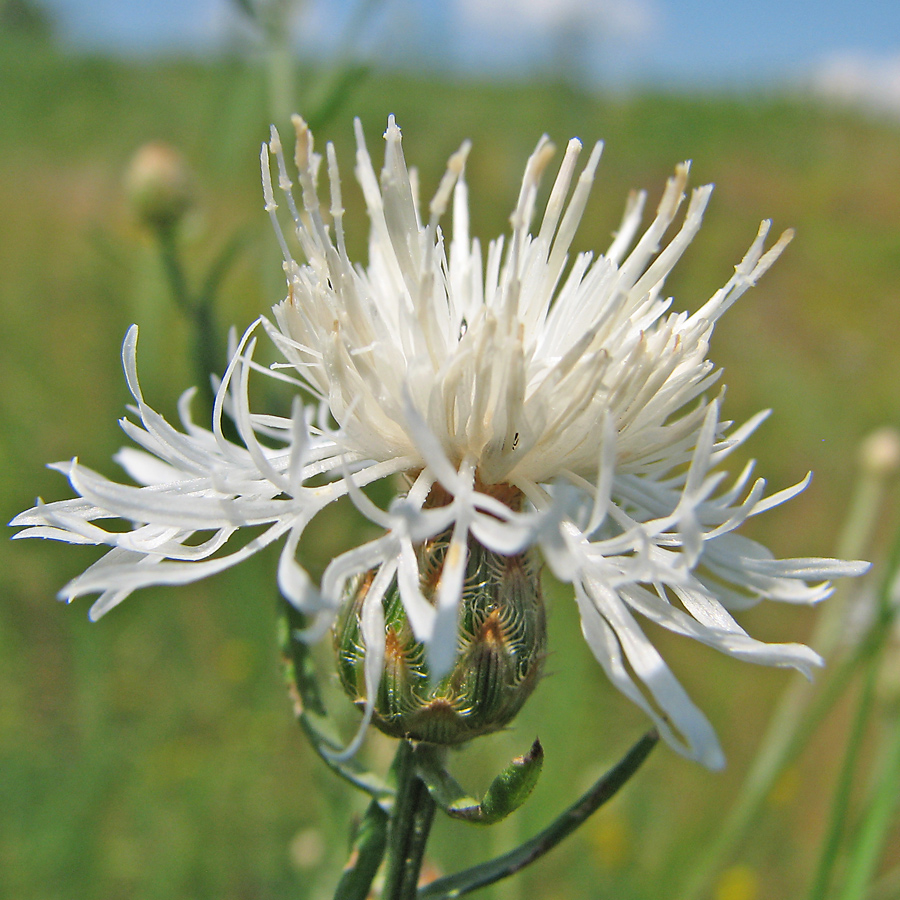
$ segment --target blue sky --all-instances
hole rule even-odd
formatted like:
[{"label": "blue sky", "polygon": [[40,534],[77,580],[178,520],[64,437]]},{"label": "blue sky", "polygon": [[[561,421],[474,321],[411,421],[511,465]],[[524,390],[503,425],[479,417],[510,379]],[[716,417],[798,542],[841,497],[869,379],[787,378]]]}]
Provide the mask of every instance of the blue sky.
[{"label": "blue sky", "polygon": [[[726,3],[680,0],[382,0],[377,14],[369,21],[358,52],[389,63],[426,64],[476,73],[519,74],[544,70],[560,61],[584,80],[622,86],[643,82],[672,85],[717,86],[815,82],[834,92],[896,95],[900,109],[900,0],[730,0]],[[174,48],[210,49],[234,39],[239,30],[232,0],[42,0],[56,12],[69,35],[83,45],[114,48],[123,53],[150,53]],[[295,26],[298,43],[308,53],[328,54],[337,46],[340,27],[359,0],[300,0]]]}]

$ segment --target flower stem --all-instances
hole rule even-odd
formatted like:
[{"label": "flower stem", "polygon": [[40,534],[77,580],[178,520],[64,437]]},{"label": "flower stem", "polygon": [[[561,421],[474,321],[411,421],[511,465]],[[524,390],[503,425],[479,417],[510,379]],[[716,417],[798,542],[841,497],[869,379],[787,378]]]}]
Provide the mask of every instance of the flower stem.
[{"label": "flower stem", "polygon": [[[880,775],[876,780],[870,794],[869,804],[847,867],[847,877],[838,900],[862,900],[866,897],[887,896],[900,896],[900,879],[894,878],[894,893],[876,893],[876,886],[871,884],[878,860],[891,827],[891,818],[898,801],[896,785],[900,782],[900,717],[893,724],[893,734],[889,735]],[[886,883],[887,891],[892,889]]]},{"label": "flower stem", "polygon": [[858,704],[842,767],[833,798],[829,826],[808,900],[823,900],[827,895],[832,873],[836,862],[849,807],[854,775],[857,769],[862,741],[873,705],[875,684],[880,654],[876,653],[869,658],[862,694]]},{"label": "flower stem", "polygon": [[435,813],[436,805],[418,774],[415,758],[416,751],[411,741],[401,740],[393,766],[397,792],[388,826],[387,847],[387,863],[382,900],[411,900],[415,898],[426,845]]},{"label": "flower stem", "polygon": [[177,240],[176,229],[172,226],[161,226],[156,229],[156,235],[159,245],[160,255],[173,300],[178,308],[186,314],[190,315],[193,305],[193,301],[177,248]]},{"label": "flower stem", "polygon": [[190,321],[194,346],[193,356],[196,374],[197,386],[209,410],[213,408],[214,394],[210,380],[211,373],[217,371],[219,366],[216,342],[214,315],[209,297],[195,298],[190,289],[178,249],[176,230],[172,227],[161,227],[156,230],[161,258],[172,297],[177,307]]},{"label": "flower stem", "polygon": [[[866,724],[875,702],[877,676],[887,643],[897,617],[896,585],[900,568],[900,528],[895,535],[887,569],[882,581],[875,621],[871,626],[881,638],[865,661],[865,680],[834,799],[830,826],[809,900],[825,897],[833,869],[848,808],[853,775],[857,766]],[[882,781],[878,782],[851,855],[848,875],[841,898],[858,898],[864,896],[869,884],[883,836],[888,828],[895,794],[896,774],[900,767],[900,729],[897,729],[894,745],[888,751]]]},{"label": "flower stem", "polygon": [[370,896],[371,886],[382,861],[385,851],[388,816],[376,800],[372,800],[365,815],[357,828],[352,847],[351,857],[341,876],[333,900],[365,900]]}]

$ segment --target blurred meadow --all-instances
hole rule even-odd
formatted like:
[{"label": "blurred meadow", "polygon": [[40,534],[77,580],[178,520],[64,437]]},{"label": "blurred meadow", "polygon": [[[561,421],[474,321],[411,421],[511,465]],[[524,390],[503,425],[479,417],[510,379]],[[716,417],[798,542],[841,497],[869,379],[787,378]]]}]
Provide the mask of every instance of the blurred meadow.
[{"label": "blurred meadow", "polygon": [[[365,257],[366,221],[352,174],[352,116],[360,116],[375,163],[387,115],[395,113],[426,198],[437,185],[447,157],[468,136],[474,143],[468,166],[474,232],[485,240],[506,230],[527,155],[544,131],[562,148],[570,136],[607,143],[576,250],[605,248],[631,188],[647,188],[654,202],[677,161],[692,158],[692,184],[718,184],[703,228],[667,285],[678,309],[694,310],[726,281],[765,217],[798,234],[780,261],[726,316],[714,336],[711,359],[725,369],[727,418],[742,421],[763,407],[775,410],[748,447],[775,490],[816,473],[805,494],[747,529],[783,556],[832,555],[851,499],[859,440],[877,426],[900,423],[897,340],[900,333],[900,125],[786,96],[638,93],[608,97],[549,80],[505,83],[371,73],[343,97],[339,111],[315,130],[320,146],[332,139],[343,167],[348,228],[357,259]],[[292,719],[275,643],[276,596],[273,552],[190,588],[143,591],[95,625],[87,622],[87,601],[67,610],[53,599],[61,586],[98,555],[95,550],[30,541],[0,547],[0,896],[17,900],[123,900],[328,898],[347,853],[347,823],[365,805],[318,762]],[[194,174],[197,201],[183,234],[189,279],[197,282],[226,243],[240,233],[242,244],[219,292],[218,321],[242,329],[283,296],[280,256],[263,208],[257,159],[270,119],[264,68],[244,58],[137,62],[61,52],[48,44],[5,37],[0,44],[0,506],[7,521],[35,500],[69,497],[67,482],[44,464],[73,457],[110,476],[123,437],[116,423],[129,400],[120,367],[121,340],[132,321],[141,325],[138,359],[145,397],[174,421],[179,393],[195,382],[187,326],[171,302],[154,244],[135,221],[122,190],[123,173],[139,145],[161,139],[182,151]],[[799,675],[747,666],[672,636],[652,633],[675,672],[718,730],[729,764],[723,773],[710,773],[661,746],[623,793],[564,844],[521,876],[476,895],[485,898],[660,900],[672,896],[732,803],[777,696]],[[635,741],[649,724],[606,680],[584,644],[567,590],[548,581],[551,652],[547,676],[512,728],[457,753],[454,765],[473,786],[539,735],[547,752],[543,779],[521,812],[489,831],[438,819],[428,857],[439,872],[501,852],[540,829]],[[767,799],[760,818],[704,896],[721,900],[779,900],[803,896],[815,867],[855,698],[853,685]],[[762,606],[740,619],[752,635],[769,640],[805,640],[820,611]],[[341,511],[316,533],[304,558],[314,572],[351,539],[356,520]],[[390,759],[389,742],[372,734],[363,753],[382,770]],[[301,113],[322,74],[300,71],[294,88]],[[867,555],[881,559],[896,517],[888,513]],[[900,866],[900,833],[895,825],[882,873]]]}]

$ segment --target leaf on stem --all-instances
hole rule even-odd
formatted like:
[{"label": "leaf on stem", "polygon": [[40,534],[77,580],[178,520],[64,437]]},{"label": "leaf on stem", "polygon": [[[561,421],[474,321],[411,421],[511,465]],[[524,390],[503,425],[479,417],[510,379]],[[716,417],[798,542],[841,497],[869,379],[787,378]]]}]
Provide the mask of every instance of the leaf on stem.
[{"label": "leaf on stem", "polygon": [[492,824],[502,820],[522,805],[532,791],[540,775],[544,756],[540,741],[536,739],[527,753],[514,759],[491,783],[481,802],[468,795],[455,779],[444,769],[436,753],[428,752],[424,744],[417,755],[418,773],[438,806],[451,817],[478,824]]},{"label": "leaf on stem", "polygon": [[449,900],[494,883],[517,872],[545,854],[581,825],[587,818],[614,795],[635,773],[659,740],[659,734],[653,729],[637,742],[620,762],[599,779],[589,791],[539,834],[509,853],[459,873],[436,880],[418,891],[417,900]]}]

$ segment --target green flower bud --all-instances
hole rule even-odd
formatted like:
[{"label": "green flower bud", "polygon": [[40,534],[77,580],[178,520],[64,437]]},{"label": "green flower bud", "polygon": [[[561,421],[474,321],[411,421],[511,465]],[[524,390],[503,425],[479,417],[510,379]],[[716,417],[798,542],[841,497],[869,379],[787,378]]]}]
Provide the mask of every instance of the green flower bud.
[{"label": "green flower bud", "polygon": [[154,229],[170,229],[179,221],[194,201],[192,176],[181,154],[170,145],[160,142],[151,142],[140,147],[132,159],[125,176],[125,189],[138,218],[144,225]]},{"label": "green flower bud", "polygon": [[[388,735],[450,746],[502,728],[515,717],[539,680],[545,655],[546,625],[538,558],[531,552],[506,557],[487,550],[470,536],[466,573],[459,613],[457,657],[453,669],[439,681],[432,683],[424,645],[416,641],[407,619],[395,577],[383,600],[385,619],[385,663],[374,706],[373,724]],[[365,703],[364,648],[360,622],[361,608],[376,572],[370,570],[349,586],[346,607],[333,632],[340,678],[345,691],[360,707]],[[417,547],[422,594],[429,600],[435,599],[450,538],[449,531]]]}]

